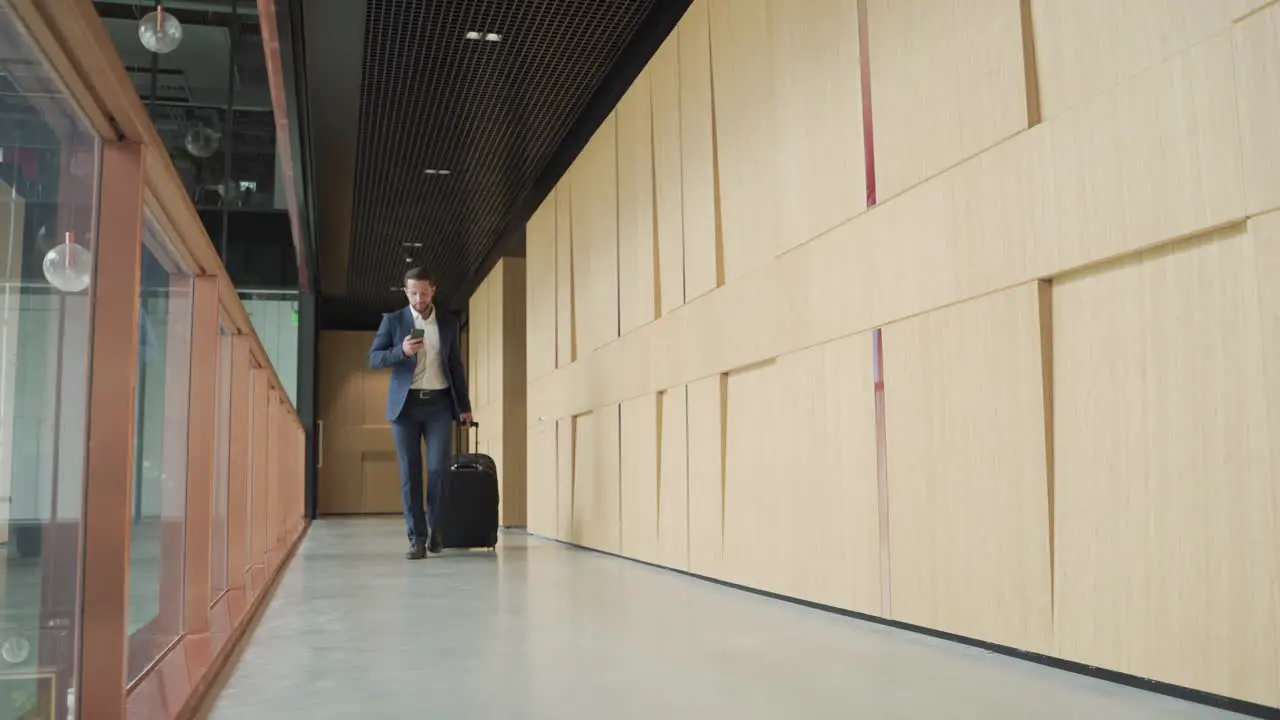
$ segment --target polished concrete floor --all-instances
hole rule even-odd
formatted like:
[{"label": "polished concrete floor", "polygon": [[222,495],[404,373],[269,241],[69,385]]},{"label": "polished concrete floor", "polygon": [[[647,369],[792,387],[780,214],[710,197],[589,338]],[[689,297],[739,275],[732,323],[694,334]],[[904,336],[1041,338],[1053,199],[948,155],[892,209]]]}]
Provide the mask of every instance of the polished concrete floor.
[{"label": "polished concrete floor", "polygon": [[654,718],[957,719],[1062,719],[1227,718],[1235,715],[938,640],[766,598],[623,560],[516,534],[505,535],[499,553],[455,553],[416,562],[405,561],[402,525],[398,519],[322,521],[314,525],[208,715],[214,718],[447,718],[451,720],[521,718],[553,720]]}]

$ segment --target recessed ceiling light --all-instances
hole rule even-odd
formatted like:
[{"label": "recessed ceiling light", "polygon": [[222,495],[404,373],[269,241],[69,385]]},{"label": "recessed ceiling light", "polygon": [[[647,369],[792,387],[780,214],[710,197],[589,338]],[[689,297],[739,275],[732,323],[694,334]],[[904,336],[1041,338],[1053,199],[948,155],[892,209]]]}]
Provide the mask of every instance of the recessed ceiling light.
[{"label": "recessed ceiling light", "polygon": [[500,42],[502,39],[502,35],[495,32],[489,32],[483,33],[473,30],[466,33],[464,37],[468,40],[480,40],[482,39],[489,42]]},{"label": "recessed ceiling light", "polygon": [[405,259],[404,259],[406,263],[411,263],[413,262],[413,258],[411,257],[405,257]]},{"label": "recessed ceiling light", "polygon": [[500,34],[490,32],[485,35],[484,40],[491,42],[497,42],[501,41],[502,37]]},{"label": "recessed ceiling light", "polygon": [[440,169],[433,168],[424,170],[424,174],[429,175],[450,175],[452,170],[446,169]]},{"label": "recessed ceiling light", "polygon": [[469,40],[477,40],[481,39],[482,35],[477,31],[470,31],[465,34],[465,38]]},{"label": "recessed ceiling light", "polygon": [[401,243],[406,247],[410,247],[419,248],[423,246],[423,243],[419,242],[405,242]]}]

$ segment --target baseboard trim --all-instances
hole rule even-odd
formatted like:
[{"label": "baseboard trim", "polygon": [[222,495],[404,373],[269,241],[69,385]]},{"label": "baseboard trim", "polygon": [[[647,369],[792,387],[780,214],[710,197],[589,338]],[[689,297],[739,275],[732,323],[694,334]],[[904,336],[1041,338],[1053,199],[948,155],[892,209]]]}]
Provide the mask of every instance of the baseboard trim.
[{"label": "baseboard trim", "polygon": [[921,626],[801,599],[723,580],[549,537],[527,532],[530,536],[572,548],[607,556],[674,573],[721,586],[788,603],[981,649],[1005,656],[1117,684],[1243,715],[1271,720],[1280,720],[1280,709],[1182,686],[1054,657]]}]

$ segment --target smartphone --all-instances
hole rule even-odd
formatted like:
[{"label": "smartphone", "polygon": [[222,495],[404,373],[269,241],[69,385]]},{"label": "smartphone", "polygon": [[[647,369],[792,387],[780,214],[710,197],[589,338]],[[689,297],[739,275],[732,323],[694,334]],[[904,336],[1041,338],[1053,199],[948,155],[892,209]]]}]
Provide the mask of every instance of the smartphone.
[{"label": "smartphone", "polygon": [[409,338],[415,340],[422,339],[424,336],[424,330],[419,328],[415,328],[410,332]]}]

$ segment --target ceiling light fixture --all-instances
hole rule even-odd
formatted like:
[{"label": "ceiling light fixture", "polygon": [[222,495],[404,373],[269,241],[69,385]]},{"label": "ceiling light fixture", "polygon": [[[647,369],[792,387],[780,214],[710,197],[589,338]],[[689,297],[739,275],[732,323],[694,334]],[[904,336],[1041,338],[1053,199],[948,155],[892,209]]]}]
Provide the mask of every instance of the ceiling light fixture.
[{"label": "ceiling light fixture", "polygon": [[486,34],[484,39],[489,42],[499,42],[502,40],[502,36],[499,34],[490,32]]},{"label": "ceiling light fixture", "polygon": [[465,39],[475,41],[483,39],[484,41],[496,43],[502,41],[502,35],[498,33],[492,32],[483,33],[472,30],[474,31],[469,31],[464,35]]},{"label": "ceiling light fixture", "polygon": [[451,171],[447,169],[439,169],[431,168],[424,171],[425,175],[450,175]]},{"label": "ceiling light fixture", "polygon": [[480,32],[474,31],[470,31],[465,34],[465,38],[469,40],[480,40],[482,36]]},{"label": "ceiling light fixture", "polygon": [[407,247],[419,248],[423,246],[423,243],[419,242],[404,242],[403,245]]}]

